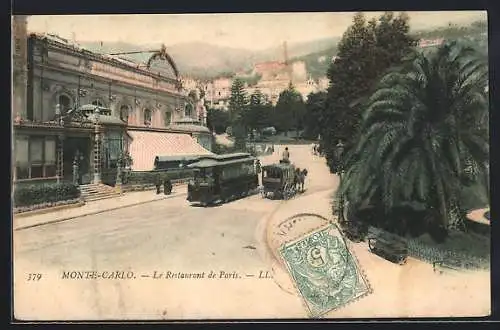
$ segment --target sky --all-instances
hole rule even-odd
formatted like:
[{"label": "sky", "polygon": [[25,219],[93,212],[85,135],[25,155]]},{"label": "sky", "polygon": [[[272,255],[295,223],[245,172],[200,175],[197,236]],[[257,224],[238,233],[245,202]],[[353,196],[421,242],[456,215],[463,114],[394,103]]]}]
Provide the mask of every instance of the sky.
[{"label": "sky", "polygon": [[[258,50],[272,47],[285,41],[292,43],[332,37],[340,37],[351,23],[354,13],[337,13],[266,13],[220,14],[165,14],[131,15],[37,15],[28,17],[28,31],[52,33],[62,37],[79,41],[125,42],[144,45],[159,44],[171,45],[194,42],[205,42],[220,46]],[[485,20],[487,16],[485,11],[443,11],[439,12],[407,12],[410,17],[411,30],[417,30],[446,25],[450,22],[456,24],[466,24],[479,19]],[[364,13],[368,19],[380,15],[380,12]]]}]

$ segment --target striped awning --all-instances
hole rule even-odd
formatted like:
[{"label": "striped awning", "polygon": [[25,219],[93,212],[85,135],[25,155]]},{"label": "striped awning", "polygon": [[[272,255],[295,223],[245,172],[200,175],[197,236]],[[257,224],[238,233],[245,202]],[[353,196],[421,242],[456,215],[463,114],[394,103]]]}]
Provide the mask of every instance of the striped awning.
[{"label": "striped awning", "polygon": [[193,138],[188,134],[139,131],[129,131],[128,133],[132,140],[129,146],[129,152],[133,161],[132,170],[137,171],[148,171],[154,169],[154,160],[157,155],[183,156],[196,155],[213,154],[204,148]]}]

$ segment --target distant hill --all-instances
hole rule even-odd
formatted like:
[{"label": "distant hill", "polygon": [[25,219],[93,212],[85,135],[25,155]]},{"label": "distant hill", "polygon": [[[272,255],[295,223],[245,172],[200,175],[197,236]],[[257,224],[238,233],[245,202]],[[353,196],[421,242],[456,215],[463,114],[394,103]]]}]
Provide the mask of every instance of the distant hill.
[{"label": "distant hill", "polygon": [[[284,50],[282,44],[268,49],[258,51],[218,46],[203,42],[193,42],[172,45],[167,47],[167,52],[172,56],[182,75],[200,79],[210,79],[222,76],[230,76],[237,72],[249,72],[255,63],[266,61],[284,61]],[[304,61],[309,74],[315,79],[325,76],[332,56],[336,55],[337,47],[340,37],[334,37],[297,43],[289,43],[287,47],[288,57],[291,61],[300,60]],[[480,46],[482,50],[487,50],[487,21],[477,21],[467,25],[450,25],[428,30],[416,31],[412,34],[418,38],[426,39],[443,38],[447,39],[460,38],[468,38]],[[123,42],[109,42],[102,45],[98,42],[80,42],[81,46],[91,51],[99,53],[106,53],[140,51],[157,50],[161,45],[139,45]],[[151,53],[143,53],[122,56],[137,62],[146,62]]]},{"label": "distant hill", "polygon": [[458,25],[452,24],[434,29],[413,32],[415,37],[422,39],[433,39],[442,38],[446,40],[461,40],[467,42],[477,48],[481,55],[487,59],[488,55],[488,30],[487,21],[481,20],[472,22],[468,25]]},{"label": "distant hill", "polygon": [[[182,75],[204,79],[209,79],[218,76],[240,71],[247,71],[251,69],[254,63],[263,61],[280,60],[284,60],[284,54],[283,45],[260,51],[253,51],[235,48],[223,47],[201,42],[195,42],[171,45],[167,47],[167,52],[172,56]],[[140,51],[146,51],[159,49],[160,45],[138,45],[121,42],[110,42],[101,44],[98,42],[80,42],[81,46],[91,51],[99,53],[110,53]],[[322,39],[299,43],[295,43],[287,45],[289,58],[292,58],[324,50],[330,48],[336,44],[337,40],[333,38],[331,39]],[[137,62],[146,62],[151,53],[143,53],[141,54],[131,54],[122,56]]]},{"label": "distant hill", "polygon": [[316,52],[302,56],[293,58],[292,61],[305,61],[307,71],[312,79],[318,79],[326,76],[326,73],[331,62],[332,57],[336,55],[337,51],[337,45],[318,52]]},{"label": "distant hill", "polygon": [[[483,55],[487,55],[487,39],[487,22],[482,20],[473,22],[468,25],[456,25],[452,24],[436,28],[416,31],[412,34],[419,39],[432,39],[443,38],[448,40],[453,39],[462,39],[470,42],[477,47]],[[301,60],[305,62],[307,70],[313,79],[317,79],[325,76],[332,57],[336,55],[337,51],[337,44],[340,38],[336,38],[333,46],[328,47],[320,51],[310,53],[305,55],[292,58],[292,60]],[[320,61],[320,59],[325,59],[324,61]]]},{"label": "distant hill", "polygon": [[437,38],[452,39],[461,38],[469,36],[475,36],[483,34],[486,34],[488,29],[487,25],[487,21],[480,20],[472,22],[468,25],[461,25],[451,24],[433,29],[424,30],[416,31],[412,34],[415,36],[422,39],[432,39]]}]

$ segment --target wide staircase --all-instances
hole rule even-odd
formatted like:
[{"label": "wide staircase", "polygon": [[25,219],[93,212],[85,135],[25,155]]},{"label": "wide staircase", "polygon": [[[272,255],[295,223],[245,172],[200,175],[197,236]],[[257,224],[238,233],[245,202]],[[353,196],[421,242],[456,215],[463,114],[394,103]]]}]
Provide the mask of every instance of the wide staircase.
[{"label": "wide staircase", "polygon": [[121,195],[115,188],[101,183],[99,184],[92,184],[80,185],[81,197],[86,201],[93,201],[110,198],[117,197]]}]

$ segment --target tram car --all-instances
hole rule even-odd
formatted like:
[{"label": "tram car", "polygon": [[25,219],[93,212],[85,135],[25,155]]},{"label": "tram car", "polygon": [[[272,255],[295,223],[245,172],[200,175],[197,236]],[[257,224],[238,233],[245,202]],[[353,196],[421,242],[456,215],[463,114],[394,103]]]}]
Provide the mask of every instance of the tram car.
[{"label": "tram car", "polygon": [[248,153],[233,153],[235,154],[216,155],[211,158],[205,158],[186,166],[194,171],[194,178],[188,184],[188,193],[187,200],[191,203],[197,203],[203,206],[206,206],[217,203],[223,203],[246,196],[258,188],[258,176],[255,165],[257,159]]},{"label": "tram car", "polygon": [[264,166],[262,168],[262,189],[261,191],[264,198],[281,199],[288,199],[296,194],[296,169],[294,165],[286,162],[280,162],[279,164],[275,164]]},{"label": "tram car", "polygon": [[154,170],[175,170],[186,167],[191,164],[199,161],[203,159],[210,159],[214,157],[213,155],[191,155],[171,156],[167,156],[157,155],[154,160]]}]

